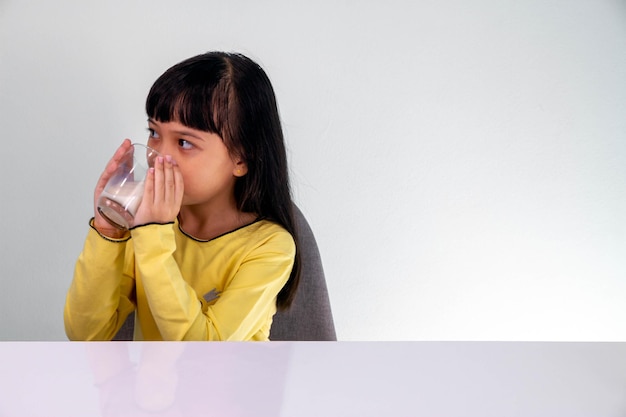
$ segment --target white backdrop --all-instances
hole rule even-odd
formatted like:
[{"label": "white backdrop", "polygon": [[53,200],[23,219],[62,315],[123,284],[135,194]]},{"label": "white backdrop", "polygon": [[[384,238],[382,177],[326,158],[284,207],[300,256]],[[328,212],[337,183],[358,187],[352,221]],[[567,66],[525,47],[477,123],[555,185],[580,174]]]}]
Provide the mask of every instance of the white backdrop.
[{"label": "white backdrop", "polygon": [[2,284],[0,295],[0,340],[65,340],[62,319],[64,299],[92,212],[92,190],[103,166],[124,137],[145,141],[144,99],[152,82],[167,68],[184,58],[213,49],[243,52],[264,66],[275,86],[288,143],[295,198],[314,229],[322,253],[339,339],[349,340],[626,340],[626,3],[622,0],[495,0],[319,1],[305,3],[285,1],[35,1],[0,0],[0,124],[2,159],[0,165]]}]

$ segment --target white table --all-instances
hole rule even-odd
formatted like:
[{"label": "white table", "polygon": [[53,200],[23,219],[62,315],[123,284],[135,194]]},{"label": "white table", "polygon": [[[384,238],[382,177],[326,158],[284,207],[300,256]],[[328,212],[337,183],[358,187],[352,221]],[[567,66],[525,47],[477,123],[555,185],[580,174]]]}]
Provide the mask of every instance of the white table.
[{"label": "white table", "polygon": [[626,416],[626,343],[434,342],[382,342],[156,343],[110,342],[100,343],[51,342],[2,342],[0,346],[0,416],[229,416],[431,416],[525,416],[622,416]]}]

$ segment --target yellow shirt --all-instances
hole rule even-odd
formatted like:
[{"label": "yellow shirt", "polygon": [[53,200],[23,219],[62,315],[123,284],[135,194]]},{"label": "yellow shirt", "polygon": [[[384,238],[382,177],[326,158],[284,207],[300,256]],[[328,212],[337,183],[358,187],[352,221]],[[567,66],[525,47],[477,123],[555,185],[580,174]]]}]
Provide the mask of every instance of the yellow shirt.
[{"label": "yellow shirt", "polygon": [[269,332],[276,309],[276,296],[288,280],[294,262],[295,244],[291,235],[279,225],[266,220],[261,220],[208,241],[199,241],[181,231],[177,223],[162,225],[152,224],[131,229],[129,238],[121,240],[106,239],[92,227],[89,231],[83,250],[76,264],[74,277],[66,298],[64,317],[66,333],[71,340],[109,340],[113,338],[130,312],[136,309],[135,340],[269,340]]}]

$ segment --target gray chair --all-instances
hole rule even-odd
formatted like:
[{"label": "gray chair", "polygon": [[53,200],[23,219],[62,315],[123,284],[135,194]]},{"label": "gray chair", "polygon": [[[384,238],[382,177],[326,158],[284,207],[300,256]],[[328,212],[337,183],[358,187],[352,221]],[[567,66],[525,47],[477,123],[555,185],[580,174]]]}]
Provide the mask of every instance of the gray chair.
[{"label": "gray chair", "polygon": [[275,313],[270,333],[270,340],[279,341],[336,341],[336,335],[323,267],[315,237],[305,217],[298,207],[294,206],[294,214],[298,235],[298,246],[301,258],[301,273],[299,286],[293,303],[289,310]]},{"label": "gray chair", "polygon": [[[298,246],[301,256],[301,274],[299,286],[293,304],[289,310],[276,312],[270,332],[270,340],[275,341],[336,341],[336,334],[324,272],[318,247],[313,233],[306,219],[300,209],[294,206],[294,213],[298,235]],[[113,340],[133,340],[134,313],[131,313]]]}]

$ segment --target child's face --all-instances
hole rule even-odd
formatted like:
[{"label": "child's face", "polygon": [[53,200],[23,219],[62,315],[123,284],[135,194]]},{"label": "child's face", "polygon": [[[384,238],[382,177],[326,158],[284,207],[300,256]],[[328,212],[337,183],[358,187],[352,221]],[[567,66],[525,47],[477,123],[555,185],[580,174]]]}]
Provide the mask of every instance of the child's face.
[{"label": "child's face", "polygon": [[190,128],[177,122],[160,122],[150,119],[148,145],[164,155],[171,155],[180,168],[184,183],[184,195],[182,205],[218,204],[233,201],[235,180],[237,176],[245,175],[247,168],[244,163],[232,158],[221,137],[216,134]]}]

